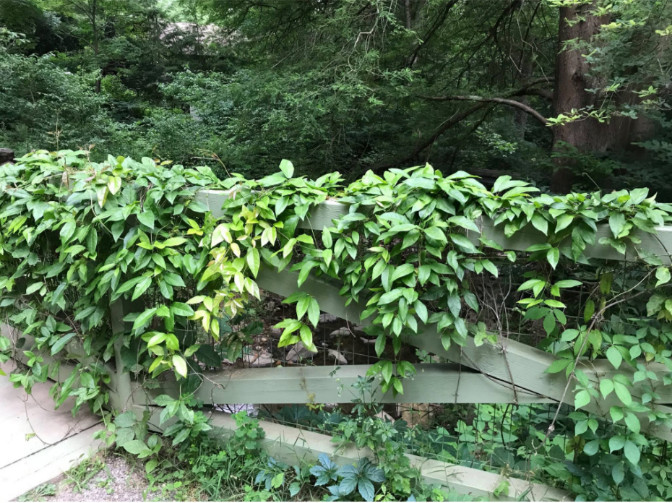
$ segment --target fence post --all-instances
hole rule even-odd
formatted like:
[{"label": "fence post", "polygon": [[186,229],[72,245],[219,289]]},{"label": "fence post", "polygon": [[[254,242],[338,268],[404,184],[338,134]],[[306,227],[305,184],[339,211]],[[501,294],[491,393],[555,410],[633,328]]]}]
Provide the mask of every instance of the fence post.
[{"label": "fence post", "polygon": [[110,392],[110,399],[112,407],[119,411],[123,411],[132,407],[132,391],[130,373],[124,371],[124,367],[121,355],[121,350],[123,346],[123,335],[125,331],[125,325],[123,319],[123,306],[121,298],[110,305],[110,311],[112,334],[116,338],[114,346],[115,354],[115,389]]}]

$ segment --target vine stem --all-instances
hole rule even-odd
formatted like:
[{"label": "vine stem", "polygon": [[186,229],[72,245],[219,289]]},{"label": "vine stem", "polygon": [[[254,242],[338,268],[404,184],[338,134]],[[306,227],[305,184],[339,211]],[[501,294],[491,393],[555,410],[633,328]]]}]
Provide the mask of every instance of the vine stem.
[{"label": "vine stem", "polygon": [[555,425],[559,416],[560,410],[569,391],[569,388],[575,378],[576,367],[588,342],[589,336],[595,326],[606,310],[627,300],[631,300],[643,294],[646,290],[637,293],[629,297],[620,299],[619,298],[633,291],[650,277],[653,271],[649,271],[640,281],[628,290],[615,296],[610,303],[601,308],[593,317],[590,325],[574,361],[574,367],[567,379],[567,383],[558,402],[555,413],[546,433],[541,445],[545,444],[551,434],[555,429]]}]

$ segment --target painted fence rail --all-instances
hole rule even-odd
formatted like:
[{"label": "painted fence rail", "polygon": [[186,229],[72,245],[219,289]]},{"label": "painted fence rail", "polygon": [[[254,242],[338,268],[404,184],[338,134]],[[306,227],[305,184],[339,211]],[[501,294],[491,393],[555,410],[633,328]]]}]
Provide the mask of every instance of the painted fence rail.
[{"label": "painted fence rail", "polygon": [[[406,381],[404,395],[378,394],[373,399],[385,403],[574,403],[574,391],[562,374],[550,374],[545,372],[554,360],[553,355],[502,336],[495,344],[476,345],[472,337],[463,346],[444,349],[434,327],[420,327],[417,335],[405,337],[405,343],[447,360],[453,364],[419,364],[416,376]],[[197,398],[208,404],[239,403],[342,403],[351,401],[350,385],[367,372],[368,365],[349,365],[340,367],[291,367],[225,370],[205,374],[204,382],[197,392]],[[118,410],[144,410],[152,406],[154,397],[161,393],[177,394],[177,384],[166,377],[155,390],[147,391],[122,368],[121,347],[116,346],[114,366],[109,368],[111,375],[111,406]],[[367,324],[359,318],[364,307],[353,304],[347,306],[339,293],[339,285],[325,279],[311,276],[298,290],[311,294],[318,300],[321,310],[355,324]],[[523,251],[545,237],[537,231],[526,227],[510,239],[486,217],[477,222],[483,236],[510,250]],[[297,273],[262,268],[257,279],[260,288],[286,297],[297,290]],[[299,226],[317,231],[332,224],[332,220],[348,213],[348,205],[329,200],[314,209]],[[672,227],[658,227],[656,234],[639,233],[642,249],[659,257],[664,264],[671,264]],[[465,493],[491,495],[492,475],[481,472],[474,474],[458,466],[469,482],[462,485]],[[630,248],[624,257],[607,245],[595,244],[587,248],[586,255],[592,258],[621,261],[637,259],[636,249]],[[196,197],[217,217],[228,194],[224,191],[201,190]],[[582,369],[594,383],[614,373],[613,367],[606,361],[581,362]],[[295,446],[307,433],[272,424],[279,432],[274,438],[275,443]],[[457,473],[434,461],[417,459],[417,465],[443,471],[436,483],[460,485],[458,479],[447,475]],[[116,301],[111,307],[112,329],[115,334],[125,331],[123,304]],[[564,493],[520,481],[529,489],[534,487],[532,498],[564,499]],[[659,411],[672,412],[672,390],[660,387]],[[606,417],[610,406],[616,403],[613,397],[599,403],[591,403],[586,410]],[[649,433],[672,442],[672,430],[651,426]],[[648,364],[648,368],[661,375],[669,373],[665,367]],[[227,428],[231,426],[224,417],[213,418],[214,424]],[[62,364],[59,371],[61,378],[68,374],[69,366]],[[475,243],[480,239],[477,233],[467,231],[467,236]],[[608,235],[608,226],[598,230],[598,237]],[[634,386],[632,396],[641,396],[642,391]],[[11,333],[11,327],[1,326],[3,334]],[[521,497],[522,491],[516,490],[512,497]],[[643,425],[647,425],[647,417],[639,417]]]}]

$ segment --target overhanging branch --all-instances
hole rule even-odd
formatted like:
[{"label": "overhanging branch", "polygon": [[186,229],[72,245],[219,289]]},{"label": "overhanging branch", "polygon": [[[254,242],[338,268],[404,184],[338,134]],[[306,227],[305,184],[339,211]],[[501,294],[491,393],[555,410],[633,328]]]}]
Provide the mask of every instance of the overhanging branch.
[{"label": "overhanging branch", "polygon": [[496,97],[485,97],[470,95],[456,95],[454,96],[447,96],[431,97],[423,96],[424,99],[435,101],[460,101],[483,102],[488,102],[502,104],[517,108],[522,110],[536,118],[539,121],[545,125],[548,125],[548,120],[530,106],[518,101],[506,98]]}]

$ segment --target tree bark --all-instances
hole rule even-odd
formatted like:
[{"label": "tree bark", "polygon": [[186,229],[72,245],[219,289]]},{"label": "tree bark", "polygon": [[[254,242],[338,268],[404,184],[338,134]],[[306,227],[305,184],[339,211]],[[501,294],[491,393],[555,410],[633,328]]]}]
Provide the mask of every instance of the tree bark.
[{"label": "tree bark", "polygon": [[[559,45],[555,68],[555,84],[553,100],[554,114],[569,114],[573,110],[599,109],[601,98],[600,91],[591,93],[585,89],[601,89],[606,84],[590,74],[590,65],[582,55],[586,48],[575,48],[573,43],[589,43],[597,33],[608,18],[593,16],[592,11],[596,5],[592,4],[560,8],[558,41]],[[552,176],[550,188],[552,192],[565,193],[570,192],[574,181],[574,173],[572,167],[575,161],[570,157],[562,157],[563,145],[568,144],[575,148],[581,153],[602,153],[623,147],[629,143],[632,120],[624,117],[613,117],[602,123],[595,119],[583,117],[563,125],[554,126],[553,150],[557,153],[554,162],[557,167]],[[566,47],[567,43],[572,43],[571,47]]]}]

